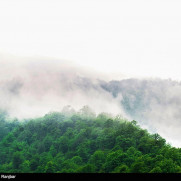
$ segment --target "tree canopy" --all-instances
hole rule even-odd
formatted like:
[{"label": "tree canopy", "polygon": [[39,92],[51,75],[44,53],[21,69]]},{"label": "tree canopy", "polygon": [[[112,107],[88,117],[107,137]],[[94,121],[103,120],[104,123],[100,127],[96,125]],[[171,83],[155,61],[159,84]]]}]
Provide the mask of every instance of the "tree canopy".
[{"label": "tree canopy", "polygon": [[181,173],[181,149],[172,147],[158,134],[150,134],[147,130],[141,129],[135,120],[130,122],[119,116],[113,117],[106,113],[103,113],[96,116],[88,107],[84,107],[79,113],[71,110],[72,114],[68,113],[68,109],[63,110],[66,114],[62,112],[54,112],[47,114],[43,117],[29,120],[24,122],[20,122],[16,120],[12,122],[8,122],[5,117],[0,116],[0,128],[3,132],[3,125],[4,127],[4,132],[0,136],[0,172],[7,173]]}]

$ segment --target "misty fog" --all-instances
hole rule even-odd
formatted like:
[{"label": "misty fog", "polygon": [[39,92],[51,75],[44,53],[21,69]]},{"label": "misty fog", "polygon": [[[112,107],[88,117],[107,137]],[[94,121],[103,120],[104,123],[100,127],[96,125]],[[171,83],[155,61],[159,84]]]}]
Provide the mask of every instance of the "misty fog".
[{"label": "misty fog", "polygon": [[67,61],[45,60],[41,59],[25,60],[24,62],[20,60],[14,59],[14,61],[9,60],[7,61],[5,60],[1,62],[0,73],[1,71],[0,82],[1,87],[0,92],[1,101],[0,104],[0,108],[7,111],[11,116],[19,118],[27,118],[31,117],[42,116],[48,112],[53,111],[61,111],[64,106],[69,105],[73,107],[77,110],[81,108],[85,105],[88,105],[89,107],[94,109],[96,113],[103,112],[109,112],[115,114],[120,114],[126,116],[119,102],[121,96],[114,98],[111,94],[100,87],[99,82],[94,73],[90,70],[86,70],[66,62]]},{"label": "misty fog", "polygon": [[115,115],[120,114],[129,120],[135,119],[142,127],[147,129],[150,131],[158,133],[174,146],[181,146],[180,138],[181,139],[180,133],[181,123],[180,119],[181,115],[181,84],[178,82],[170,80],[156,79],[130,79],[114,80],[110,81],[107,76],[101,75],[93,70],[84,68],[67,61],[60,61],[52,59],[38,58],[29,58],[5,57],[1,56],[0,77],[0,83],[1,87],[0,92],[0,109],[6,110],[11,117],[16,117],[20,120],[26,118],[33,118],[38,116],[42,116],[51,111],[61,111],[64,106],[71,105],[76,111],[87,105],[94,110],[97,114],[103,112],[107,112]]}]

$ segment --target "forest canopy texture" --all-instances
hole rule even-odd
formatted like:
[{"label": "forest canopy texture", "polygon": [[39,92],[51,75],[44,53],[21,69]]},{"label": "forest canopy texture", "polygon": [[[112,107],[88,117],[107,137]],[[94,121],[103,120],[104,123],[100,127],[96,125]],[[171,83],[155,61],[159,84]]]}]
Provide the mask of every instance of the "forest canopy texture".
[{"label": "forest canopy texture", "polygon": [[146,130],[142,129],[134,120],[130,122],[119,116],[114,117],[106,113],[102,113],[96,116],[89,108],[85,106],[78,112],[72,111],[70,114],[70,111],[54,112],[47,114],[43,117],[29,120],[19,121],[17,119],[9,120],[8,116],[3,112],[0,113],[0,172],[5,173],[181,173],[181,149],[173,147],[165,142],[167,141],[158,134],[151,134]]}]

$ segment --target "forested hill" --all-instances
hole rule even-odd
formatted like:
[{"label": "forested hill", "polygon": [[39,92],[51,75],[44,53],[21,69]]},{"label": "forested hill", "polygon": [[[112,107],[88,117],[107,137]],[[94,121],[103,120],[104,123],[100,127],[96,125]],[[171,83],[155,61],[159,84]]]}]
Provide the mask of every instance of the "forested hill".
[{"label": "forested hill", "polygon": [[14,173],[18,172],[29,173],[49,173],[53,172],[60,173],[101,173],[136,173],[134,172],[149,173],[159,172],[170,173],[181,172],[181,149],[172,147],[166,143],[165,139],[164,139],[157,134],[151,134],[139,127],[135,121],[129,122],[119,116],[115,117],[112,117],[104,113],[97,115],[97,116],[93,113],[83,111],[70,115],[56,112],[47,114],[43,117],[16,124],[14,124],[14,129],[9,129],[7,134],[2,139],[0,142],[0,172]]},{"label": "forested hill", "polygon": [[6,118],[8,117],[6,112],[4,111],[0,111],[0,141],[1,141],[3,137],[4,137],[16,127],[20,124],[19,123],[17,119],[13,119],[13,120]]}]

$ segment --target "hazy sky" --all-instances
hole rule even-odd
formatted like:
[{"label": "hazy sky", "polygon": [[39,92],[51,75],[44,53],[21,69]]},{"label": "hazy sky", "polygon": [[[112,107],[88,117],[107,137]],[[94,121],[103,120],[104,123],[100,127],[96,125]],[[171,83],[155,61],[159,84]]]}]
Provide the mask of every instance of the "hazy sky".
[{"label": "hazy sky", "polygon": [[[88,105],[99,111],[105,111],[118,112],[124,115],[124,111],[120,105],[120,100],[122,97],[115,98],[96,84],[89,87],[89,79],[84,79],[86,74],[90,77],[102,79],[104,77],[111,79],[116,79],[132,77],[136,78],[140,77],[145,78],[169,78],[181,81],[181,1],[171,0],[33,0],[29,1],[21,0],[0,0],[0,83],[1,87],[0,92],[0,107],[8,110],[10,114],[19,117],[23,117],[44,114],[50,111],[58,110],[65,105],[69,104],[78,109],[84,105]],[[180,125],[180,110],[181,106],[180,93],[181,87],[169,84],[163,88],[159,84],[155,87],[150,87],[149,91],[157,93],[158,97],[162,100],[163,104],[158,104],[151,100],[151,106],[152,110],[147,112],[147,121],[157,128],[159,133],[163,134],[167,139],[180,146],[180,137],[178,137]]]},{"label": "hazy sky", "polygon": [[92,69],[103,72],[115,72],[122,73],[129,76],[146,76],[177,79],[181,80],[180,62],[181,60],[181,13],[180,9],[181,5],[181,1],[171,0],[85,0],[33,0],[29,1],[21,0],[0,0],[0,54],[7,54],[26,56],[43,56],[54,57],[63,60],[68,60],[78,64],[80,66],[86,66]]}]

